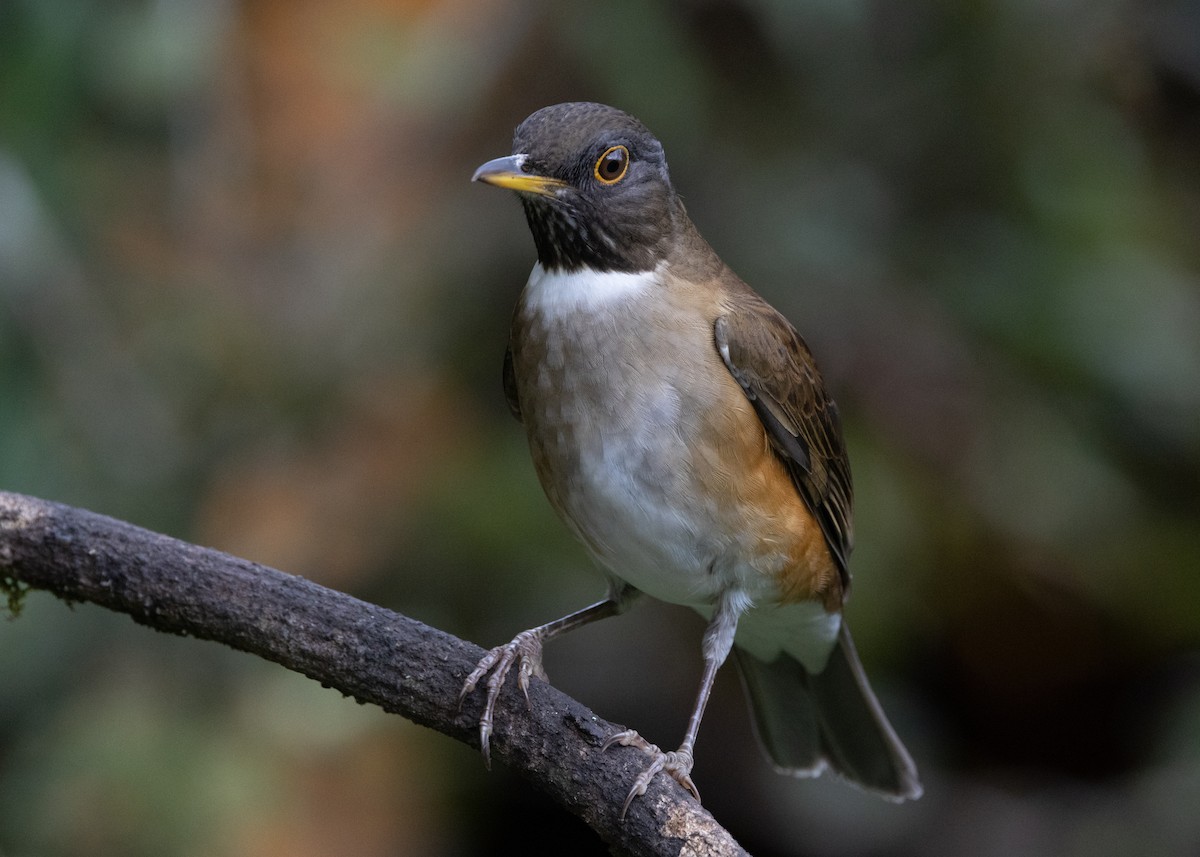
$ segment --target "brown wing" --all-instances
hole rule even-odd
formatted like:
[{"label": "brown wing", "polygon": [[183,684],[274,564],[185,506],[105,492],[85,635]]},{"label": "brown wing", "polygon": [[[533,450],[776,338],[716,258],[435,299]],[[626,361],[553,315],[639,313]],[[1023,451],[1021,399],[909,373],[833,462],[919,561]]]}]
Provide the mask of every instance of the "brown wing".
[{"label": "brown wing", "polygon": [[810,350],[788,321],[758,296],[748,292],[724,315],[717,318],[714,325],[715,343],[724,363],[752,403],[767,432],[772,447],[786,465],[794,485],[819,524],[839,570],[844,592],[849,586],[848,558],[853,544],[851,475],[836,405],[827,394]]}]

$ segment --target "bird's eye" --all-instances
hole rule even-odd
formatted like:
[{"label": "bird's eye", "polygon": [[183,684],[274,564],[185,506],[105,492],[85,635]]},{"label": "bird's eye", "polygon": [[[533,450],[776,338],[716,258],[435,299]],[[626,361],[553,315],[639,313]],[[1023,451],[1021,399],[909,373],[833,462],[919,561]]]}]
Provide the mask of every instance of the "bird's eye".
[{"label": "bird's eye", "polygon": [[595,165],[594,175],[597,180],[606,185],[613,185],[623,178],[628,168],[629,160],[629,151],[624,145],[610,147],[600,156]]}]

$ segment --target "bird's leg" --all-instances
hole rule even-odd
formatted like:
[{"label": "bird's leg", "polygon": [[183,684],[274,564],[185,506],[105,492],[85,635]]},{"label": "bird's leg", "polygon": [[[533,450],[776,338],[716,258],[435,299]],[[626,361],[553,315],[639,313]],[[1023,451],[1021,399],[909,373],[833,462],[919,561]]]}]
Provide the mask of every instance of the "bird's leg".
[{"label": "bird's leg", "polygon": [[518,664],[518,685],[529,703],[528,689],[530,676],[536,676],[544,680],[546,676],[542,663],[542,648],[545,641],[587,624],[623,612],[636,594],[636,590],[626,587],[612,592],[603,600],[556,620],[520,633],[510,642],[490,650],[467,677],[459,696],[459,706],[490,671],[486,684],[487,694],[484,709],[479,722],[481,751],[486,765],[490,770],[490,738],[493,728],[494,707],[507,675],[514,663]]},{"label": "bird's leg", "polygon": [[749,605],[748,599],[739,591],[723,594],[706,630],[703,642],[704,670],[699,689],[682,743],[676,751],[665,752],[639,735],[635,730],[626,730],[610,736],[602,746],[602,750],[617,744],[636,747],[651,757],[651,763],[635,781],[622,807],[621,814],[623,819],[634,798],[644,794],[653,778],[658,772],[666,772],[699,800],[699,793],[690,776],[694,761],[693,751],[700,725],[718,669],[726,659],[731,649],[739,617]]},{"label": "bird's leg", "polygon": [[624,817],[633,800],[644,794],[656,773],[665,771],[699,800],[699,793],[690,775],[694,761],[693,750],[701,719],[720,663],[706,657],[704,675],[683,742],[677,750],[665,752],[633,730],[626,730],[610,736],[602,746],[602,750],[617,744],[636,747],[651,757],[651,763],[636,779],[623,804],[620,816]]}]

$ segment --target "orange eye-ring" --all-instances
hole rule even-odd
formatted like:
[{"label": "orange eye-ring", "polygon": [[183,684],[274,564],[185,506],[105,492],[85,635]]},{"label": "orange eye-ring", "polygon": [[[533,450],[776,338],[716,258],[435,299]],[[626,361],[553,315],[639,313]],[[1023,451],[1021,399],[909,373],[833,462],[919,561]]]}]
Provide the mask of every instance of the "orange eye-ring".
[{"label": "orange eye-ring", "polygon": [[623,145],[609,147],[598,159],[594,168],[594,176],[601,184],[612,185],[620,181],[626,173],[629,165],[629,150]]}]

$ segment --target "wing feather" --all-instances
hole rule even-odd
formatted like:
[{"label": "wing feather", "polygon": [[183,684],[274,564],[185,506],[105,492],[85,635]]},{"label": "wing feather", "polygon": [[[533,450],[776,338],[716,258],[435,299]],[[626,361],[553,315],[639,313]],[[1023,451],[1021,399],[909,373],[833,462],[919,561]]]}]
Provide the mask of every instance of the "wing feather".
[{"label": "wing feather", "polygon": [[723,362],[755,408],[773,448],[786,465],[796,489],[820,525],[832,555],[838,567],[844,590],[849,586],[848,558],[853,545],[852,516],[852,479],[837,407],[826,391],[814,359],[806,344],[788,321],[758,296],[749,291],[714,322],[714,340]]},{"label": "wing feather", "polygon": [[518,422],[523,422],[513,362],[513,355],[511,345],[505,350],[502,369],[502,383],[506,401],[511,412]]}]

